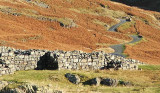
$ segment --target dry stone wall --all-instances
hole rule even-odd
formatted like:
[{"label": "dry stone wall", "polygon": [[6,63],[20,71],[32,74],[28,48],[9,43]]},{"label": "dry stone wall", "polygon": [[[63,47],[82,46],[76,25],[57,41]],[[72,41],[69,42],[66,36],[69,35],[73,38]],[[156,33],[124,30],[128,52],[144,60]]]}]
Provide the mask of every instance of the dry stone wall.
[{"label": "dry stone wall", "polygon": [[69,69],[78,70],[76,69],[81,70],[92,70],[103,69],[107,68],[107,69],[111,68],[116,69],[121,69],[125,70],[129,69],[132,70],[137,70],[139,64],[144,64],[141,62],[136,60],[130,59],[126,59],[122,57],[109,54],[103,52],[99,52],[85,53],[78,51],[72,51],[70,52],[62,52],[59,54],[58,55],[58,68],[61,69]]},{"label": "dry stone wall", "polygon": [[11,74],[12,74],[16,71],[22,70],[39,69],[59,69],[59,70],[63,69],[76,70],[90,70],[107,69],[111,69],[111,68],[115,69],[132,70],[136,70],[138,69],[138,65],[143,64],[142,62],[136,60],[130,59],[125,59],[125,58],[102,52],[99,52],[85,53],[81,51],[61,51],[57,50],[55,51],[41,50],[35,49],[27,50],[23,50],[11,48],[9,47],[1,46],[0,49],[0,75]]}]

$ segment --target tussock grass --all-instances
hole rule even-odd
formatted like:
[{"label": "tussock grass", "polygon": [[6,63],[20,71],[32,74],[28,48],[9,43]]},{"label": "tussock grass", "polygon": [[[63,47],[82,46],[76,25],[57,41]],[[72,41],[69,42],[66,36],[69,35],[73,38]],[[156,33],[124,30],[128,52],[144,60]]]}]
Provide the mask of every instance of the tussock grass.
[{"label": "tussock grass", "polygon": [[113,24],[109,24],[96,19],[95,18],[92,22],[99,25],[103,26],[105,29],[109,29],[111,27],[109,26]]},{"label": "tussock grass", "polygon": [[27,9],[21,8],[23,9],[17,8],[17,9],[9,7],[3,6],[0,5],[0,11],[3,11],[4,13],[15,14],[23,15],[29,17],[40,20],[45,21],[52,21],[50,22],[55,21],[56,21],[64,25],[65,26],[72,25],[74,22],[74,20],[70,18],[64,17],[65,18],[60,18],[51,16],[47,16],[41,15],[36,11],[31,9]]},{"label": "tussock grass", "polygon": [[[105,93],[114,93],[112,92],[118,93],[116,92],[122,93],[126,93],[130,92],[137,93],[156,93],[156,91],[158,91],[157,93],[160,91],[159,89],[160,81],[160,69],[155,70],[145,69],[150,67],[142,67],[142,66],[139,68],[144,68],[144,70],[142,71],[108,71],[104,70],[104,71],[99,70],[93,71],[77,71],[63,70],[59,71],[55,70],[35,70],[23,71],[19,71],[12,75],[7,75],[0,77],[0,80],[10,81],[19,82],[27,82],[40,85],[45,85],[52,84],[53,86],[53,88],[65,91],[68,93],[69,91],[73,93],[78,93],[83,91],[85,93],[98,93],[96,92]],[[95,78],[96,77],[101,77],[112,78],[120,80],[122,80],[131,82],[136,86],[128,87],[121,86],[115,87],[99,86],[95,86],[83,85],[83,82],[93,78]],[[81,84],[77,85],[75,85],[69,82],[65,77],[65,73],[71,73],[76,74],[80,76],[82,81]],[[154,69],[152,67],[152,66],[150,68]]]},{"label": "tussock grass", "polygon": [[33,36],[21,38],[20,37],[20,41],[25,42],[29,42],[31,40],[37,40],[42,39],[42,36],[38,35],[34,36]]},{"label": "tussock grass", "polygon": [[127,22],[119,26],[119,29],[122,30],[126,30],[130,28],[131,26],[135,24],[135,21],[130,21],[132,22]]},{"label": "tussock grass", "polygon": [[115,18],[120,18],[128,15],[126,13],[122,11],[117,11],[111,10],[108,8],[98,7],[93,9],[89,8],[91,9],[80,8],[76,9],[77,8],[70,8],[70,10],[80,13],[84,14],[88,14],[102,16],[107,16]]},{"label": "tussock grass", "polygon": [[107,24],[99,20],[95,19],[94,21],[93,19],[93,23],[95,23],[103,26],[107,25]]}]

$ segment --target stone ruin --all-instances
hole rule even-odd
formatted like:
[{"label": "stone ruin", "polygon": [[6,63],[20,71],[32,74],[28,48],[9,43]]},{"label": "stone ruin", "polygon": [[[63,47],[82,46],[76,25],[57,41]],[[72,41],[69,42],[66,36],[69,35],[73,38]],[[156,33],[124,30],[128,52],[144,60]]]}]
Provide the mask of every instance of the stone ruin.
[{"label": "stone ruin", "polygon": [[30,70],[35,69],[40,70],[44,69],[55,70],[61,70],[65,69],[74,70],[90,70],[109,69],[114,69],[119,70],[117,69],[128,70],[138,70],[138,65],[144,64],[142,62],[135,60],[131,59],[127,59],[122,57],[110,54],[105,53],[103,52],[99,52],[85,53],[81,51],[62,51],[58,50],[54,51],[42,50],[37,49],[23,50],[11,48],[9,47],[1,46],[0,49],[0,76],[3,75],[8,74],[12,74],[16,71],[23,70]]}]

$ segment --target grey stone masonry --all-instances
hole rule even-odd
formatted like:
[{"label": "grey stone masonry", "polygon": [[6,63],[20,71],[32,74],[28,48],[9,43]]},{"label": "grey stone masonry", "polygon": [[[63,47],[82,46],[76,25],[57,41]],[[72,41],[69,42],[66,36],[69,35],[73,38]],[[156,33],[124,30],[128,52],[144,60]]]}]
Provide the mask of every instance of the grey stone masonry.
[{"label": "grey stone masonry", "polygon": [[60,69],[79,70],[89,70],[108,69],[113,69],[132,70],[136,70],[138,69],[138,65],[145,64],[141,62],[136,60],[130,59],[128,59],[110,54],[105,53],[103,52],[99,52],[85,53],[81,51],[62,51],[58,50],[52,51],[35,49],[25,50],[10,48],[11,47],[0,46],[0,76],[3,75],[8,74],[12,74],[16,71],[22,70],[41,69],[57,69],[62,70]]}]

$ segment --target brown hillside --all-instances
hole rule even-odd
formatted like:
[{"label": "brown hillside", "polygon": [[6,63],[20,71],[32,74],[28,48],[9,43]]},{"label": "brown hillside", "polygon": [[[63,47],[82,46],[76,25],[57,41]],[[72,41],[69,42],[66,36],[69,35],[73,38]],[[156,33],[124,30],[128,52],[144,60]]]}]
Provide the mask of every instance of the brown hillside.
[{"label": "brown hillside", "polygon": [[[132,39],[127,35],[132,34],[136,34],[136,29],[144,37],[143,41],[137,44],[133,45],[127,45],[125,52],[130,56],[128,57],[133,58],[152,64],[160,64],[159,57],[160,59],[160,13],[146,10],[139,9],[135,7],[132,7],[122,4],[104,0],[30,0],[32,1],[26,0],[0,0],[0,46],[8,46],[16,48],[27,49],[40,49],[57,50],[55,49],[62,50],[81,50],[87,52],[103,50],[107,52],[112,52],[114,51],[108,47],[114,44],[118,44],[130,41]],[[112,32],[107,31],[108,28],[113,25],[118,23],[119,19],[126,16],[130,17],[131,16],[134,22],[130,23],[130,25],[125,27],[121,26],[118,29],[118,33]]]}]

